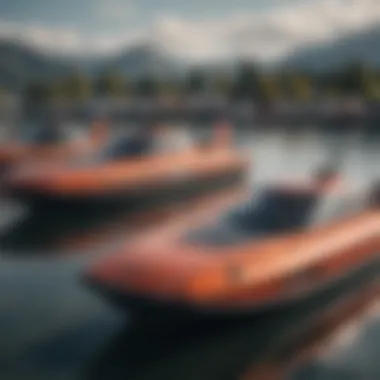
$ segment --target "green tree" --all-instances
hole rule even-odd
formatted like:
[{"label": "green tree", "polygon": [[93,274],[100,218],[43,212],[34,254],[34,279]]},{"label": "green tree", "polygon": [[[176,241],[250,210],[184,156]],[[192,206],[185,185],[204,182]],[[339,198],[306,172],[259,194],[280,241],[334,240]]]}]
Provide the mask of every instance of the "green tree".
[{"label": "green tree", "polygon": [[157,95],[159,90],[158,81],[152,76],[148,76],[148,75],[142,77],[138,79],[135,85],[135,87],[137,95],[141,96],[145,96],[152,97]]},{"label": "green tree", "polygon": [[51,91],[51,87],[46,84],[48,83],[35,81],[31,83],[30,83],[26,86],[25,93],[24,92],[25,101],[29,103],[44,103],[48,102],[51,98],[52,93]]},{"label": "green tree", "polygon": [[308,78],[304,75],[295,75],[293,76],[292,76],[290,85],[291,89],[292,97],[297,100],[310,100],[313,91],[310,79]]},{"label": "green tree", "polygon": [[124,79],[122,75],[114,71],[110,71],[112,72],[107,72],[102,74],[98,80],[96,84],[96,93],[100,95],[115,97],[121,96],[127,94],[127,83],[126,79]]},{"label": "green tree", "polygon": [[236,98],[246,98],[257,99],[259,95],[259,76],[258,71],[253,63],[247,62],[241,62],[238,66],[236,72],[233,93]]},{"label": "green tree", "polygon": [[332,86],[328,86],[326,85],[323,90],[322,93],[323,96],[326,96],[330,98],[335,98],[339,97],[340,94],[338,89],[336,87]]},{"label": "green tree", "polygon": [[341,91],[345,94],[362,94],[365,88],[366,84],[370,78],[371,73],[369,69],[363,64],[359,62],[356,62],[349,65],[342,70],[337,74],[337,84]]},{"label": "green tree", "polygon": [[378,79],[374,76],[371,77],[366,79],[363,84],[363,93],[364,97],[370,100],[380,100],[380,80]]},{"label": "green tree", "polygon": [[227,96],[231,95],[232,88],[233,82],[232,84],[232,79],[228,76],[222,73],[218,73],[220,74],[215,75],[212,81],[212,87],[215,92],[219,94],[221,94]]},{"label": "green tree", "polygon": [[58,100],[65,99],[69,97],[69,95],[67,92],[66,85],[65,81],[61,80],[62,81],[55,82],[50,85],[50,95],[53,100]]},{"label": "green tree", "polygon": [[273,101],[279,98],[281,94],[281,90],[280,85],[275,75],[263,75],[258,81],[258,91],[260,100],[267,102]]},{"label": "green tree", "polygon": [[206,87],[205,75],[203,74],[201,70],[197,69],[192,69],[187,75],[185,81],[185,87],[186,93],[191,94],[196,94],[202,92]]},{"label": "green tree", "polygon": [[7,95],[7,91],[4,88],[0,87],[0,102],[3,102]]},{"label": "green tree", "polygon": [[92,92],[91,84],[89,80],[86,76],[78,72],[73,74],[63,81],[61,85],[57,87],[57,93],[66,97],[77,100],[84,99],[90,96]]},{"label": "green tree", "polygon": [[46,82],[38,81],[33,81],[24,88],[22,104],[22,112],[24,116],[28,119],[38,118],[42,116],[46,111],[46,107],[48,107],[52,99],[51,87]]},{"label": "green tree", "polygon": [[166,80],[159,83],[159,91],[161,95],[173,97],[179,97],[181,94],[182,90],[181,85],[178,81],[174,80]]}]

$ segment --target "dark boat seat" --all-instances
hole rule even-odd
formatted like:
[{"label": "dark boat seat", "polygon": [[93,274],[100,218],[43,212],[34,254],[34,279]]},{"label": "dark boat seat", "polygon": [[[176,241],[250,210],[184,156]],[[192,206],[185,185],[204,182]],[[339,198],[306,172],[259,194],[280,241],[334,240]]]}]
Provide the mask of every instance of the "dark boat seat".
[{"label": "dark boat seat", "polygon": [[188,237],[190,243],[212,245],[227,245],[239,243],[261,236],[266,236],[274,234],[288,233],[306,226],[309,224],[314,208],[318,200],[318,194],[312,192],[298,193],[284,192],[276,190],[263,191],[255,200],[248,201],[246,205],[240,206],[236,209],[231,211],[225,215],[214,225],[210,227],[205,227],[190,233]]},{"label": "dark boat seat", "polygon": [[40,126],[42,127],[34,128],[27,130],[25,134],[21,136],[21,140],[27,144],[38,145],[50,144],[59,143],[67,139],[65,135],[59,130],[53,126]]},{"label": "dark boat seat", "polygon": [[124,136],[121,138],[119,138],[111,142],[111,144],[104,150],[102,155],[105,160],[115,160],[130,157],[134,157],[143,156],[149,153],[151,150],[150,144],[148,140],[139,136]]},{"label": "dark boat seat", "polygon": [[227,213],[214,225],[204,227],[190,233],[188,237],[191,243],[216,246],[223,245],[231,245],[244,242],[259,237],[289,233],[316,225],[320,225],[347,217],[359,212],[365,208],[366,200],[364,194],[343,196],[338,193],[319,194],[313,191],[290,192],[277,189],[263,190],[257,197]]},{"label": "dark boat seat", "polygon": [[289,193],[284,193],[275,191],[271,191],[264,194],[258,199],[255,207],[248,207],[242,214],[232,215],[232,222],[236,224],[241,228],[250,232],[260,231],[266,233],[275,233],[286,232],[303,227],[307,224],[315,205],[318,200],[318,196],[314,193],[297,194]]}]

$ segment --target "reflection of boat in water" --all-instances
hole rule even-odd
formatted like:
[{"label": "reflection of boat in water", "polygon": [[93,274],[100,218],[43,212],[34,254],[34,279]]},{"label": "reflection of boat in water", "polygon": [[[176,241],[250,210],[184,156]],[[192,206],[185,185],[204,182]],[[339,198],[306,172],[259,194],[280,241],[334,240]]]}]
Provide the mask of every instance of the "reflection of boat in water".
[{"label": "reflection of boat in water", "polygon": [[0,236],[0,243],[3,249],[9,252],[30,254],[36,252],[54,252],[55,255],[92,252],[102,251],[111,246],[119,246],[144,237],[148,232],[160,235],[163,230],[172,234],[178,234],[181,229],[185,229],[186,221],[207,217],[232,205],[241,195],[243,190],[239,186],[236,188],[223,190],[202,196],[193,199],[140,212],[131,213],[119,204],[110,206],[101,204],[88,208],[68,207],[62,208],[58,214],[55,209],[46,208],[35,210],[25,218],[17,221],[11,228],[4,231]]},{"label": "reflection of boat in water", "polygon": [[11,172],[4,180],[7,193],[14,198],[33,203],[90,203],[94,201],[127,201],[133,209],[141,207],[148,207],[170,200],[187,198],[239,183],[246,177],[247,159],[231,148],[190,149],[179,152],[171,152],[135,154],[130,151],[131,146],[127,136],[112,143],[97,155],[78,162],[48,165],[31,165]]},{"label": "reflection of boat in water", "polygon": [[[379,266],[363,269],[346,281],[341,282],[330,291],[311,298],[279,313],[265,313],[245,318],[198,320],[193,318],[188,323],[180,324],[178,320],[174,323],[170,320],[160,320],[155,323],[135,321],[95,358],[89,369],[86,379],[91,380],[119,379],[196,380],[283,378],[290,366],[295,365],[298,356],[313,345],[324,342],[334,329],[338,327],[336,322],[343,323],[359,310],[361,302],[368,305],[375,298],[374,287],[378,275]],[[272,374],[272,377],[265,377],[265,374]]]},{"label": "reflection of boat in water", "polygon": [[307,296],[354,272],[360,267],[376,260],[380,241],[380,215],[378,210],[369,208],[365,194],[350,194],[328,186],[332,185],[331,178],[322,176],[308,186],[270,186],[257,194],[256,198],[224,214],[212,226],[205,225],[189,231],[179,239],[169,239],[153,246],[134,247],[132,251],[109,256],[94,265],[86,275],[86,280],[102,292],[135,308],[136,312],[173,311],[182,313],[221,314],[233,312],[242,313],[287,303]]}]

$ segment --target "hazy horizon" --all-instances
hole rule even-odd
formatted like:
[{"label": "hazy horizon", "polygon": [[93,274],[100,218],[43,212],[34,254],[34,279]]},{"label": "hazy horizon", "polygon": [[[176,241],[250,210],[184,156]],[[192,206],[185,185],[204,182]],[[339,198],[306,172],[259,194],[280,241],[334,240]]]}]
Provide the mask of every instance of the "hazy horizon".
[{"label": "hazy horizon", "polygon": [[49,53],[70,56],[100,56],[114,53],[133,45],[142,43],[157,47],[189,62],[205,62],[215,60],[228,60],[245,57],[258,60],[273,62],[286,56],[294,50],[333,41],[348,35],[358,33],[380,25],[380,2],[372,0],[237,0],[232,4],[224,0],[194,1],[190,3],[184,1],[162,0],[158,1],[146,0],[137,1],[129,0],[69,0],[62,4],[55,1],[38,0],[31,3],[26,0],[18,0],[11,3],[4,0],[0,0],[0,39],[15,39]]}]

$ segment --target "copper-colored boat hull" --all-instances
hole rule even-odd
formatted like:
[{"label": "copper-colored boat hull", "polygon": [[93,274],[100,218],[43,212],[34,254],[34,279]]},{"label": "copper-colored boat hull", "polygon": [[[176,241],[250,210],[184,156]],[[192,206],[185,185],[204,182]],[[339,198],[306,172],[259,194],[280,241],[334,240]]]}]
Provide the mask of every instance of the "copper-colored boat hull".
[{"label": "copper-colored boat hull", "polygon": [[226,187],[244,180],[248,165],[246,158],[228,149],[208,152],[187,152],[151,157],[137,158],[91,166],[76,167],[58,166],[27,168],[21,174],[16,172],[11,174],[5,181],[5,188],[11,197],[34,203],[76,201],[80,202],[125,200],[129,201],[131,205],[149,202],[154,199],[175,198],[176,193],[182,193],[188,191],[194,191],[198,188],[210,191],[214,188]]},{"label": "copper-colored boat hull", "polygon": [[380,214],[375,211],[366,211],[356,216],[307,231],[226,248],[215,249],[185,245],[177,239],[162,240],[161,245],[135,247],[127,252],[122,252],[97,263],[86,273],[86,278],[98,289],[120,300],[124,299],[138,308],[183,310],[204,314],[224,314],[253,312],[265,308],[287,304],[305,298],[353,273],[359,268],[378,261],[378,254],[380,246]]},{"label": "copper-colored boat hull", "polygon": [[71,157],[77,153],[80,154],[84,153],[88,149],[100,147],[101,143],[99,141],[95,141],[88,139],[90,140],[78,141],[70,141],[58,143],[45,144],[37,146],[31,146],[14,143],[6,144],[8,145],[0,147],[0,163],[22,163],[22,160],[36,160],[55,159]]}]

